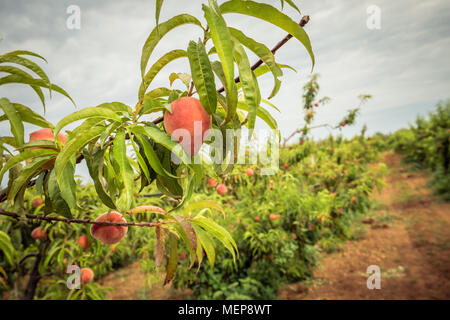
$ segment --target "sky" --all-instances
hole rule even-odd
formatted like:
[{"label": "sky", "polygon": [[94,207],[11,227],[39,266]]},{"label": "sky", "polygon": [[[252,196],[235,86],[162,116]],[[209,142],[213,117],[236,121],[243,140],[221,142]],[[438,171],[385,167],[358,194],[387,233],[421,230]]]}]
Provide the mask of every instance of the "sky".
[{"label": "sky", "polygon": [[[415,1],[359,0],[305,0],[296,2],[303,15],[310,15],[310,22],[304,27],[310,38],[316,61],[313,72],[319,73],[320,96],[331,97],[330,103],[317,109],[316,124],[336,124],[345,114],[347,109],[358,106],[358,94],[370,94],[374,97],[361,108],[361,113],[355,126],[346,128],[342,131],[345,136],[353,136],[366,123],[369,135],[376,132],[392,132],[413,122],[418,114],[423,115],[432,110],[438,101],[450,98],[450,66],[449,62],[450,36],[450,1],[442,0]],[[76,101],[76,110],[69,100],[55,93],[47,103],[46,118],[55,124],[66,115],[85,107],[95,106],[105,102],[118,101],[135,106],[140,82],[140,58],[143,44],[154,26],[155,0],[115,1],[95,1],[1,0],[0,5],[0,53],[21,49],[31,50],[44,56],[49,64],[41,64],[52,82],[64,88]],[[302,88],[311,73],[311,62],[304,47],[293,38],[276,53],[277,63],[289,64],[298,71],[284,71],[281,91],[271,100],[282,112],[271,112],[278,123],[282,136],[287,136],[303,124],[302,101]],[[226,24],[240,29],[249,36],[265,44],[270,48],[286,35],[285,31],[255,18],[234,14],[225,14]],[[171,31],[158,45],[150,60],[150,64],[171,49],[186,49],[189,40],[195,40],[202,36],[201,29],[187,25]],[[159,21],[164,21],[178,14],[189,13],[204,21],[201,4],[208,1],[195,0],[187,1],[165,0]],[[32,89],[20,85],[0,86],[0,97],[6,96],[12,101],[24,104],[43,114],[42,106]],[[189,72],[188,61],[181,59],[166,66],[152,84],[153,88],[170,85],[168,78],[171,72]],[[80,29],[70,30],[66,24],[68,17],[67,8],[71,5],[79,5],[81,16]],[[379,8],[380,29],[369,29],[366,22],[372,15],[366,11],[372,6]],[[260,82],[262,96],[266,98],[271,92],[273,80],[268,74]],[[285,5],[284,12],[298,22],[301,17],[298,12]],[[313,130],[313,138],[324,138],[329,132],[324,128]],[[9,135],[8,122],[1,122],[0,136]],[[263,1],[279,8],[281,1]],[[27,134],[37,128],[26,125]],[[181,82],[175,82],[173,87],[182,88]],[[256,128],[264,127],[263,122],[259,121]],[[253,55],[248,54],[253,62],[258,59]]]}]

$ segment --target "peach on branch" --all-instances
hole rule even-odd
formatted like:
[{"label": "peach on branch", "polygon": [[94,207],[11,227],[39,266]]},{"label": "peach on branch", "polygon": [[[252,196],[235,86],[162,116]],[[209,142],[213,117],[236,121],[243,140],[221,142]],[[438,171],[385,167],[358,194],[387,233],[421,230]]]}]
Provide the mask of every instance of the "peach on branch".
[{"label": "peach on branch", "polygon": [[167,111],[164,114],[164,124],[166,132],[175,140],[178,142],[186,153],[193,156],[197,154],[205,138],[205,132],[211,128],[211,117],[204,109],[198,99],[190,97],[183,97],[171,103],[171,112]]},{"label": "peach on branch", "polygon": [[261,219],[257,216],[255,216],[254,219],[255,222],[257,222]]},{"label": "peach on branch", "polygon": [[32,238],[41,240],[45,240],[47,237],[47,235],[46,230],[40,227],[38,227],[34,229],[33,230],[31,233]]},{"label": "peach on branch", "polygon": [[284,166],[285,169],[288,169],[289,168],[289,164],[287,163],[285,163]]},{"label": "peach on branch", "polygon": [[210,178],[207,183],[208,187],[212,188],[217,186],[218,183],[216,179],[212,178]]},{"label": "peach on branch", "polygon": [[84,284],[91,282],[94,278],[94,272],[89,268],[83,268],[79,271],[81,271],[81,282]]},{"label": "peach on branch", "polygon": [[[92,237],[100,241],[105,244],[114,244],[118,242],[124,238],[127,232],[128,228],[127,226],[105,225],[93,224],[90,230]],[[112,211],[113,212],[107,212],[98,217],[95,221],[98,222],[106,222],[125,223],[127,222],[120,213]]]},{"label": "peach on branch", "polygon": [[43,204],[45,202],[41,199],[36,199],[32,201],[32,207],[36,209],[37,208]]},{"label": "peach on branch", "polygon": [[352,196],[351,200],[353,204],[356,204],[357,200],[356,196]]},{"label": "peach on branch", "polygon": [[280,219],[280,215],[278,214],[270,214],[269,216],[270,220],[274,221]]},{"label": "peach on branch", "polygon": [[[51,141],[55,141],[55,138],[53,133],[51,129],[49,128],[45,128],[32,132],[29,136],[29,142],[43,140]],[[54,165],[55,159],[50,159],[49,161],[45,162],[42,166],[42,168],[48,170],[52,169]],[[67,139],[66,135],[62,133],[58,133],[58,137],[61,142],[62,146],[66,146],[65,145]],[[36,149],[40,148],[45,149],[45,147],[38,147],[32,149]]]},{"label": "peach on branch", "polygon": [[227,188],[224,184],[219,184],[216,189],[216,190],[219,195],[223,195],[227,193],[228,189]]},{"label": "peach on branch", "polygon": [[86,235],[82,235],[78,238],[77,243],[83,250],[87,250],[89,248],[88,239]]},{"label": "peach on branch", "polygon": [[247,176],[252,177],[254,174],[254,170],[251,168],[249,168],[244,171],[244,172]]}]

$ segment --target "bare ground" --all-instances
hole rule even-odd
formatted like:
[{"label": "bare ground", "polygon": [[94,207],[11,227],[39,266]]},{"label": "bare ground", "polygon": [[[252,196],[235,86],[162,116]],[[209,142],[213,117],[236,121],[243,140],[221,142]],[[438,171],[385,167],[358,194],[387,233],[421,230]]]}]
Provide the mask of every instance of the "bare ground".
[{"label": "bare ground", "polygon": [[[378,208],[368,222],[369,229],[361,240],[347,242],[342,251],[325,256],[322,261],[322,266],[315,271],[315,280],[309,283],[292,284],[280,291],[280,298],[285,299],[450,299],[450,204],[440,202],[431,195],[427,187],[428,175],[422,172],[415,172],[400,164],[401,157],[392,153],[385,153],[383,157],[391,172],[386,178],[386,185],[380,193],[374,195],[374,200],[379,202]],[[381,269],[381,290],[369,290],[366,285],[367,277],[366,270],[369,265],[378,265]]]}]

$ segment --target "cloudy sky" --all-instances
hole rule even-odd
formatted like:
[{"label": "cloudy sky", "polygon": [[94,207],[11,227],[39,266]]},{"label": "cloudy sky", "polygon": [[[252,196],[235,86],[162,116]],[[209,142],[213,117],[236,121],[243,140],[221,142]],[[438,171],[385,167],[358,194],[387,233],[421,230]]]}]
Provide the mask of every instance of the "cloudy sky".
[{"label": "cloudy sky", "polygon": [[[319,110],[316,123],[337,123],[349,108],[353,108],[358,104],[357,96],[362,93],[373,94],[373,99],[363,107],[358,123],[354,128],[345,128],[344,135],[351,136],[366,123],[371,134],[378,131],[387,132],[406,126],[419,114],[423,114],[432,109],[439,100],[450,98],[450,67],[449,60],[450,38],[450,1],[440,0],[419,1],[304,0],[296,1],[303,14],[311,16],[311,20],[305,28],[310,36],[316,59],[314,71],[320,74],[321,96],[330,96],[331,102]],[[43,66],[52,81],[66,89],[74,99],[79,109],[110,101],[119,101],[135,106],[140,79],[140,56],[143,43],[155,25],[154,16],[155,0],[135,1],[49,1],[1,0],[0,8],[0,52],[21,49],[32,50],[46,57],[49,63]],[[298,72],[286,71],[283,77],[283,87],[272,101],[282,111],[273,113],[279,124],[282,135],[286,136],[302,124],[301,103],[302,87],[310,75],[311,64],[305,50],[298,41],[291,40],[276,54],[277,62],[292,65]],[[255,39],[271,47],[284,36],[285,32],[263,21],[240,15],[228,14],[224,15],[229,25],[239,28]],[[192,26],[184,26],[168,34],[151,57],[153,62],[168,50],[187,48],[188,41],[202,36],[199,29]],[[179,13],[189,13],[203,19],[201,4],[208,1],[194,0],[190,1],[166,0],[161,13],[161,22]],[[43,109],[34,92],[22,86],[9,85],[0,87],[0,95],[30,106],[42,113]],[[54,123],[75,110],[70,101],[55,93],[48,103],[46,116]],[[171,72],[188,72],[188,60],[179,60],[168,65],[153,83],[154,87],[169,86],[168,77]],[[81,8],[81,29],[69,30],[66,26],[67,8],[74,4]],[[381,29],[370,30],[366,24],[368,17],[367,8],[375,4],[381,11]],[[267,97],[271,90],[272,78],[268,75],[261,82],[263,96]],[[286,7],[284,11],[296,20],[300,19],[299,13]],[[0,127],[0,135],[6,135],[10,129],[4,121]],[[317,129],[313,135],[318,138],[327,134],[327,130]],[[265,1],[278,7],[280,1]]]}]

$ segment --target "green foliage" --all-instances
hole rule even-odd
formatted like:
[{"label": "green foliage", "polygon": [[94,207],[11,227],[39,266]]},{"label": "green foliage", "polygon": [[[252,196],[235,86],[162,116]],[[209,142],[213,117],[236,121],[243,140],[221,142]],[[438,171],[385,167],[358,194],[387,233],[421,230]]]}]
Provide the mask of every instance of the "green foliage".
[{"label": "green foliage", "polygon": [[390,136],[387,144],[396,151],[403,154],[405,162],[413,163],[422,168],[426,168],[431,170],[433,174],[430,183],[435,192],[442,197],[445,201],[450,201],[450,180],[449,176],[450,156],[450,101],[439,102],[435,110],[429,113],[427,118],[419,116],[409,129],[403,129],[399,130]]}]

